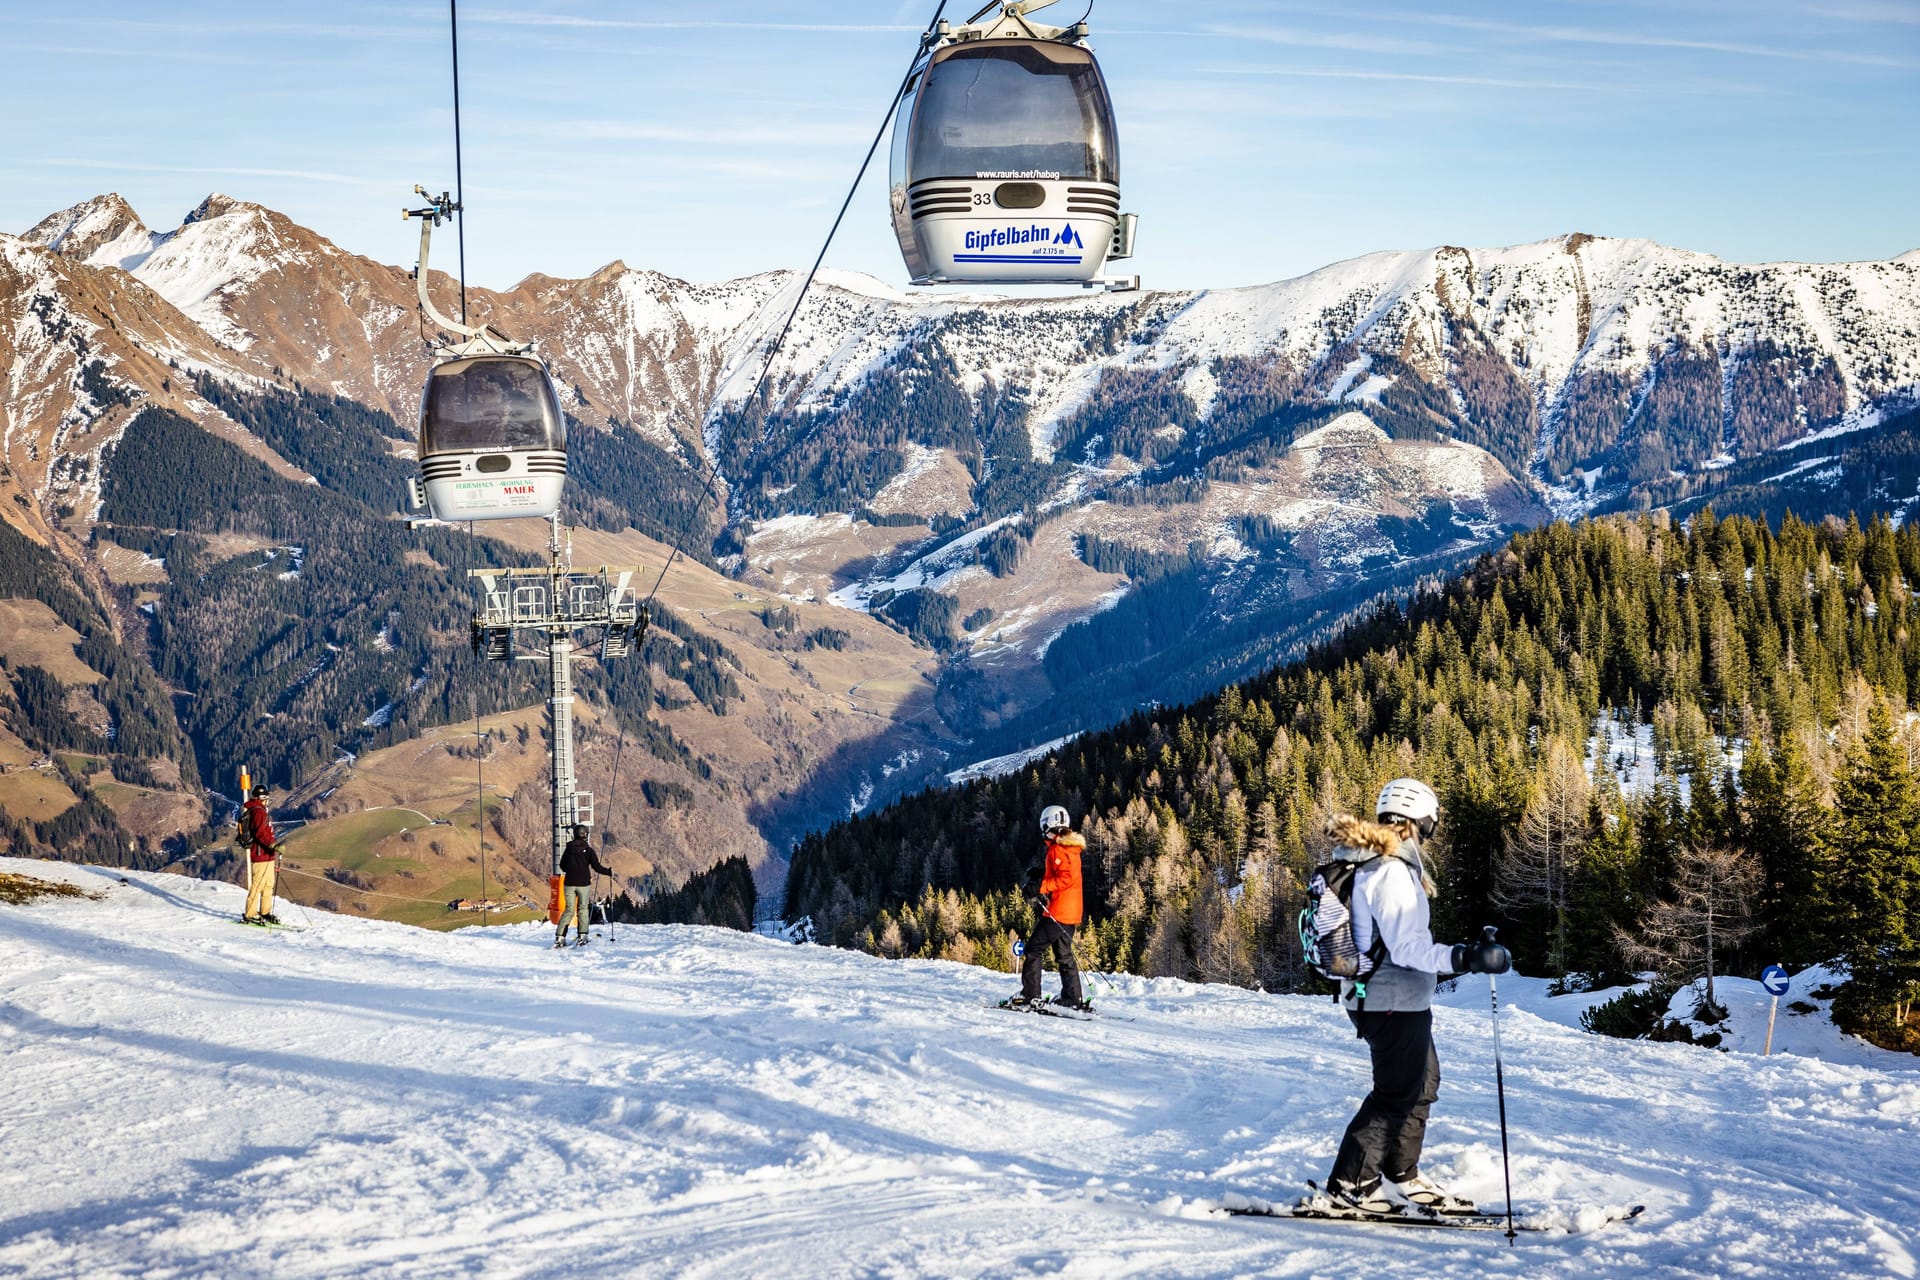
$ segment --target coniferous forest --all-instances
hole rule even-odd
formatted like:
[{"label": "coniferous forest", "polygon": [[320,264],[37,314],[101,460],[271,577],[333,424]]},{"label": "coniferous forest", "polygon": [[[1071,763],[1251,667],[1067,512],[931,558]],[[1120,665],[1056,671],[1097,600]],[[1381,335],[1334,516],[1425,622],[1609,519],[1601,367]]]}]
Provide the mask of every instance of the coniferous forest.
[{"label": "coniferous forest", "polygon": [[1308,989],[1293,920],[1329,814],[1364,810],[1384,780],[1408,773],[1431,781],[1445,806],[1436,859],[1435,937],[1461,940],[1494,923],[1524,970],[1596,987],[1651,970],[1666,982],[1832,962],[1851,976],[1833,1007],[1841,1023],[1884,1044],[1920,1049],[1920,717],[1909,710],[1920,687],[1919,583],[1920,532],[1879,521],[1765,522],[1701,512],[1683,524],[1660,514],[1553,525],[1522,536],[1445,586],[1376,610],[1298,661],[1184,707],[1145,711],[1010,775],[909,798],[804,840],[794,854],[785,911],[812,915],[824,939],[892,956],[937,956],[1007,968],[1009,933],[1029,923],[1017,886],[1040,850],[1034,823],[1043,804],[1066,804],[1086,836],[1087,921],[1079,940],[1083,966],[1289,990]]}]

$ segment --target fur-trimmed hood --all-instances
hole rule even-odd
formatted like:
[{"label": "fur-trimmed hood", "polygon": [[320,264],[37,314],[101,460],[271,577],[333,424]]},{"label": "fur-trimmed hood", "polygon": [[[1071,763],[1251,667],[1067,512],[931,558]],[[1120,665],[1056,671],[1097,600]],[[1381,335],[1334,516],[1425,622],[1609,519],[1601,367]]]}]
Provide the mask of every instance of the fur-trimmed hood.
[{"label": "fur-trimmed hood", "polygon": [[1336,860],[1362,862],[1385,856],[1397,857],[1412,867],[1429,898],[1436,892],[1436,886],[1426,868],[1417,843],[1403,840],[1394,828],[1383,823],[1367,821],[1348,814],[1334,814],[1327,821],[1323,831],[1337,846],[1334,856]]},{"label": "fur-trimmed hood", "polygon": [[1324,828],[1326,835],[1342,848],[1371,857],[1396,855],[1402,839],[1396,830],[1384,824],[1362,820],[1352,815],[1343,813],[1330,816]]}]

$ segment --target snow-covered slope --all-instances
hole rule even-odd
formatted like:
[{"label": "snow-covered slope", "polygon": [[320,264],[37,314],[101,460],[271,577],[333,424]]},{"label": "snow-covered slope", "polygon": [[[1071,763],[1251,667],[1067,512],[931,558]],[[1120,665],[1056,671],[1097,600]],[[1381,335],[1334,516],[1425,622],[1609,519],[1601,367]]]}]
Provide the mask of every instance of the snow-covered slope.
[{"label": "snow-covered slope", "polygon": [[[584,950],[550,951],[543,926],[444,935],[314,913],[305,932],[265,932],[233,924],[241,891],[219,884],[3,859],[0,870],[78,882],[102,897],[0,908],[0,1080],[0,1276],[1032,1276],[1913,1276],[1920,1245],[1910,1190],[1920,1183],[1920,1070],[1890,1054],[1869,1065],[1600,1040],[1536,1015],[1527,993],[1501,1020],[1516,1197],[1528,1210],[1563,1225],[1583,1205],[1646,1203],[1643,1220],[1594,1234],[1453,1235],[1227,1218],[1216,1210],[1226,1195],[1280,1196],[1323,1170],[1365,1080],[1364,1051],[1329,1002],[1133,978],[1092,994],[1123,1021],[1065,1022],[987,1009],[1007,978],[945,962],[905,963],[697,928],[624,928]],[[1501,1171],[1486,1008],[1470,989],[1436,1017],[1446,1079],[1430,1133],[1428,1169],[1486,1203],[1500,1199]]]}]

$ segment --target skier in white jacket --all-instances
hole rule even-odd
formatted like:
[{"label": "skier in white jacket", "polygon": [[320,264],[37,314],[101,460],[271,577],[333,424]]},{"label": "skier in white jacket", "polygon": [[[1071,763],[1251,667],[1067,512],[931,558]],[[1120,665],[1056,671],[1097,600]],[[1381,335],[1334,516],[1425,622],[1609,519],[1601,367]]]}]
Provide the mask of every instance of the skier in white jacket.
[{"label": "skier in white jacket", "polygon": [[1342,1002],[1371,1055],[1372,1089],[1345,1131],[1328,1184],[1328,1208],[1372,1214],[1472,1212],[1473,1204],[1436,1186],[1418,1168],[1429,1110],[1439,1091],[1440,1070],[1432,1033],[1432,998],[1439,974],[1507,971],[1512,963],[1505,947],[1493,942],[1449,946],[1433,941],[1428,904],[1435,887],[1422,859],[1421,843],[1432,835],[1440,812],[1432,789],[1418,779],[1402,778],[1386,784],[1375,801],[1376,823],[1341,814],[1329,822],[1327,831],[1361,866],[1354,877],[1351,905],[1354,941],[1362,954],[1376,953],[1379,964],[1362,982],[1342,982]]}]

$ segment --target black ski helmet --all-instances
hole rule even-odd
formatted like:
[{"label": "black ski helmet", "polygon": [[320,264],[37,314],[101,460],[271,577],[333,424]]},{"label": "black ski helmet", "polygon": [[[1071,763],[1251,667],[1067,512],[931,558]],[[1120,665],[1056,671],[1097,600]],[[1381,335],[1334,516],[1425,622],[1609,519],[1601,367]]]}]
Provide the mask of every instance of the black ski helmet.
[{"label": "black ski helmet", "polygon": [[575,823],[572,828],[572,835],[577,838],[584,838],[588,835],[589,829],[585,824]]},{"label": "black ski helmet", "polygon": [[267,797],[269,793],[268,787],[263,783],[254,786],[251,793],[252,797],[258,799],[263,799]]}]

